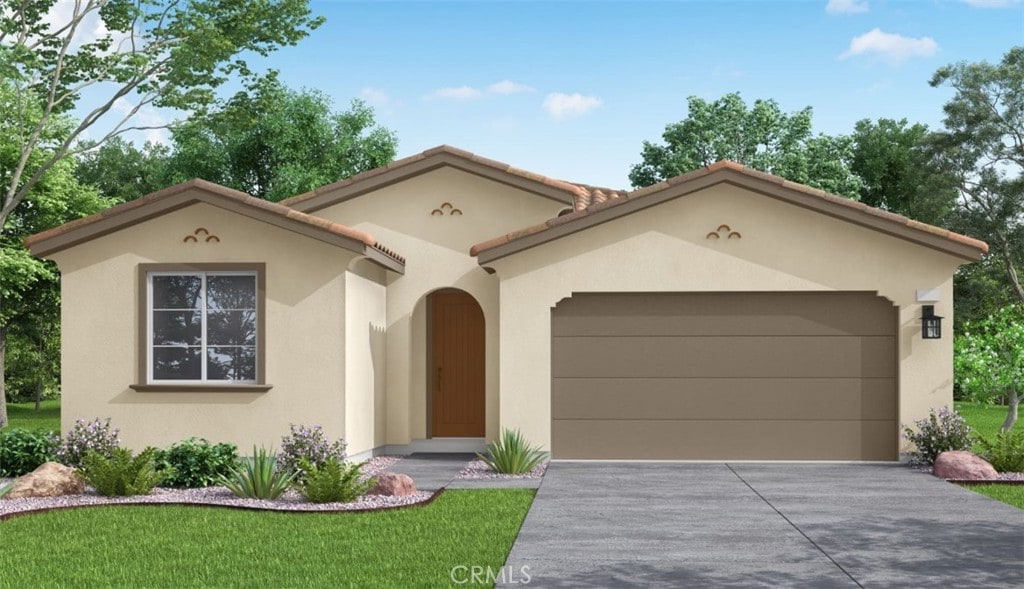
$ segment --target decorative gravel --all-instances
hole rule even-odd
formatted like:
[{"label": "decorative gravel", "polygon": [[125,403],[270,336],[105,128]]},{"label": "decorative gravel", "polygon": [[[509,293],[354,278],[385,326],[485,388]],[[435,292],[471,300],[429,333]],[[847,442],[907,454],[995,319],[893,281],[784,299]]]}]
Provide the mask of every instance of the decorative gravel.
[{"label": "decorative gravel", "polygon": [[[1003,472],[998,474],[998,478],[994,479],[989,479],[987,480],[1008,481],[1024,481],[1024,472]],[[919,465],[911,467],[929,474],[934,474],[932,466],[926,466]],[[984,482],[983,480],[978,482]]]},{"label": "decorative gravel", "polygon": [[529,479],[542,478],[546,472],[547,466],[547,462],[543,462],[528,473],[520,474],[508,474],[498,473],[490,469],[484,461],[477,459],[473,459],[459,472],[457,478],[462,479]]},{"label": "decorative gravel", "polygon": [[[425,502],[434,494],[427,492],[418,492],[412,495],[398,497],[366,495],[351,503],[333,503],[319,504],[307,502],[294,490],[287,491],[283,497],[277,500],[244,499],[237,497],[225,487],[214,486],[200,489],[155,488],[150,495],[129,497],[101,497],[88,487],[85,494],[46,498],[0,499],[0,517],[20,512],[87,505],[144,504],[162,504],[170,503],[221,506],[278,511],[307,512],[328,512],[377,509],[414,505]],[[379,456],[369,460],[363,469],[364,476],[374,476],[394,465],[401,458],[393,456]],[[1,485],[13,479],[0,479]]]}]

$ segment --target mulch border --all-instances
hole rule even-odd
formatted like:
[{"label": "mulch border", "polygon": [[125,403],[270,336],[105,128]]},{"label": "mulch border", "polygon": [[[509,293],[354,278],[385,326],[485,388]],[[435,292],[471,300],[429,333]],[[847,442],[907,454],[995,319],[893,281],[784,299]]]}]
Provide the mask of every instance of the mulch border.
[{"label": "mulch border", "polygon": [[279,509],[241,505],[228,505],[212,503],[192,502],[135,502],[101,503],[74,505],[67,505],[21,511],[0,515],[0,522],[5,521],[19,517],[57,511],[65,511],[89,508],[116,508],[126,506],[162,507],[169,506],[179,507],[218,508],[235,510],[291,514],[318,514],[333,515],[355,513],[363,513],[398,510],[412,508],[424,507],[431,504],[446,491],[446,487],[441,487],[426,499],[420,502],[403,505],[398,505],[353,509],[324,510],[308,509]]},{"label": "mulch border", "polygon": [[984,485],[1007,485],[1011,486],[1016,485],[1024,485],[1024,480],[1001,480],[1003,479],[989,480],[963,479],[942,479],[947,482],[965,486]]}]

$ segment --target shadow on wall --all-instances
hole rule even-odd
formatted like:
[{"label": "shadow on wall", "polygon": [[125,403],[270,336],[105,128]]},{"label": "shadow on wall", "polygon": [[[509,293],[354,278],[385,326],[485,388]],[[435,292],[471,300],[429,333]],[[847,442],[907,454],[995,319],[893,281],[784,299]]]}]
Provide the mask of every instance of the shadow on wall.
[{"label": "shadow on wall", "polygon": [[160,393],[150,392],[140,393],[129,388],[125,388],[110,400],[109,404],[178,404],[201,405],[245,405],[253,403],[267,394],[263,392],[207,392],[185,393]]}]

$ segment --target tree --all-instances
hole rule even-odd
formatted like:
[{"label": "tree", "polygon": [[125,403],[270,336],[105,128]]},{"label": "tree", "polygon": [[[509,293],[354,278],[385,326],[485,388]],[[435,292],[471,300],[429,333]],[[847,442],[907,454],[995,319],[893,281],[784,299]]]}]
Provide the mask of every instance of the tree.
[{"label": "tree", "polygon": [[[25,249],[22,240],[29,235],[107,208],[113,202],[98,195],[94,189],[82,186],[74,177],[72,160],[66,159],[53,166],[42,176],[26,199],[22,200],[7,219],[6,231],[0,235],[0,312],[0,426],[6,425],[6,360],[8,335],[13,332],[18,336],[18,343],[35,346],[41,358],[52,358],[52,347],[59,322],[59,290],[58,273],[54,264],[34,257]],[[36,382],[45,386],[45,381],[55,379],[55,375],[42,373]],[[11,154],[14,150],[3,150],[3,137],[0,137],[0,154]],[[38,372],[47,369],[44,365],[35,367]],[[0,165],[6,162],[0,156]]]},{"label": "tree", "polygon": [[1024,395],[1024,305],[1017,304],[1005,307],[980,322],[967,322],[964,333],[955,338],[955,359],[954,364],[956,381],[961,389],[976,401],[989,402],[1000,397],[1006,397],[1009,412],[1001,427],[1002,431],[1011,431],[1018,417],[1018,407]]},{"label": "tree", "polygon": [[956,206],[957,194],[956,177],[942,170],[928,147],[929,131],[927,126],[920,124],[909,124],[906,119],[898,120],[882,118],[875,122],[865,119],[857,122],[853,136],[853,157],[849,168],[862,179],[859,201],[865,204],[903,215],[916,220],[935,225],[942,225],[948,222]]},{"label": "tree", "polygon": [[999,64],[962,62],[938,69],[930,82],[933,87],[950,86],[956,93],[944,106],[944,130],[934,135],[933,144],[942,165],[956,177],[960,198],[955,223],[958,230],[987,240],[992,248],[991,256],[1003,267],[1005,283],[1019,302],[1024,303],[1024,288],[1020,274],[1024,264],[1024,47],[1016,47],[1009,50]]},{"label": "tree", "polygon": [[395,157],[397,142],[393,132],[376,125],[372,109],[360,101],[354,100],[349,111],[335,113],[330,98],[319,92],[311,90],[295,91],[286,87],[272,73],[256,80],[208,115],[194,117],[172,130],[173,151],[167,163],[166,185],[197,177],[231,187],[261,198],[277,201],[388,163]]},{"label": "tree", "polygon": [[[267,55],[279,46],[295,44],[324,21],[311,16],[307,0],[211,0],[184,2],[177,0],[75,0],[69,20],[52,25],[50,12],[55,0],[0,0],[0,79],[9,83],[16,99],[0,111],[0,119],[13,119],[19,130],[14,142],[14,165],[1,169],[0,232],[7,230],[6,219],[53,167],[79,149],[74,147],[89,129],[100,133],[97,145],[126,132],[147,127],[134,123],[141,108],[152,106],[200,112],[213,101],[215,89],[233,75],[252,76],[241,54]],[[65,132],[55,133],[52,127],[63,125],[61,116],[75,109],[86,91],[95,105]],[[84,38],[87,29],[98,32],[94,39]]]},{"label": "tree", "polygon": [[853,152],[853,140],[842,136],[812,135],[812,111],[810,107],[785,115],[774,100],[756,100],[749,110],[738,93],[730,93],[711,103],[696,97],[688,98],[688,117],[680,122],[667,125],[663,135],[664,145],[644,141],[642,152],[642,162],[632,167],[629,177],[634,187],[641,187],[727,159],[829,192],[856,198],[862,182],[850,169]]},{"label": "tree", "polygon": [[101,145],[83,142],[82,146],[85,150],[77,156],[76,176],[81,184],[95,187],[103,196],[123,201],[133,200],[165,187],[166,166],[170,153],[169,147],[163,144],[147,142],[141,149],[121,137],[115,137]]}]

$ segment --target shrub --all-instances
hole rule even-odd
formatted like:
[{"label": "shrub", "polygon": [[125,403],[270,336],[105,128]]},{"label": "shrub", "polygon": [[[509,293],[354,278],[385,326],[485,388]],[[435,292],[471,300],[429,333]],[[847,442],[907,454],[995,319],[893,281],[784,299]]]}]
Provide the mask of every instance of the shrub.
[{"label": "shrub", "polygon": [[120,446],[119,429],[111,429],[110,418],[102,422],[97,418],[90,422],[79,419],[68,433],[57,452],[57,457],[60,462],[70,467],[79,467],[88,452],[93,451],[107,457],[112,457],[114,450]]},{"label": "shrub", "polygon": [[238,465],[237,447],[233,444],[223,443],[212,445],[207,440],[193,437],[173,445],[166,449],[154,451],[154,459],[157,470],[172,473],[163,481],[166,486],[192,488],[199,488],[215,485],[221,476],[229,475]]},{"label": "shrub", "polygon": [[519,430],[503,429],[499,438],[489,443],[486,448],[487,455],[477,454],[479,458],[485,462],[495,472],[507,474],[520,474],[530,472],[543,461],[544,455],[538,448],[529,444]]},{"label": "shrub", "polygon": [[904,434],[907,440],[915,444],[917,448],[916,452],[911,453],[912,461],[919,464],[932,465],[939,454],[945,451],[958,450],[969,450],[971,446],[971,429],[961,415],[947,407],[943,407],[938,410],[932,409],[927,417],[914,422],[917,431],[909,427],[904,427]]},{"label": "shrub", "polygon": [[346,458],[346,442],[341,439],[331,443],[319,425],[307,426],[290,424],[290,435],[283,436],[279,466],[285,473],[298,473],[297,477],[302,480],[306,475],[301,463],[303,458],[316,468],[321,468],[332,458],[340,462],[344,462]]},{"label": "shrub", "polygon": [[233,492],[236,496],[244,498],[267,499],[277,499],[281,497],[295,479],[295,473],[282,470],[278,468],[276,454],[263,448],[253,448],[253,457],[243,459],[241,465],[237,466],[229,475],[220,477],[218,482]]},{"label": "shrub", "polygon": [[154,487],[161,483],[167,473],[156,471],[153,459],[156,449],[148,448],[133,457],[131,450],[120,448],[114,448],[109,456],[94,450],[89,450],[83,459],[80,471],[87,482],[94,487],[99,494],[105,496],[128,496],[149,494]]},{"label": "shrub", "polygon": [[357,464],[342,462],[332,457],[319,467],[304,459],[299,463],[306,475],[304,479],[296,483],[296,487],[302,496],[312,503],[352,502],[375,486],[376,479],[360,480],[361,469],[365,462]]},{"label": "shrub", "polygon": [[45,430],[30,430],[18,428],[13,428],[5,431],[0,431],[0,476],[9,477],[17,477],[32,471],[43,463],[56,460],[56,453],[60,440],[58,436],[52,432]]},{"label": "shrub", "polygon": [[978,437],[978,442],[981,449],[981,456],[990,463],[999,472],[1024,472],[1024,431],[1012,431],[1006,432],[1000,431],[991,440],[983,437]]}]

